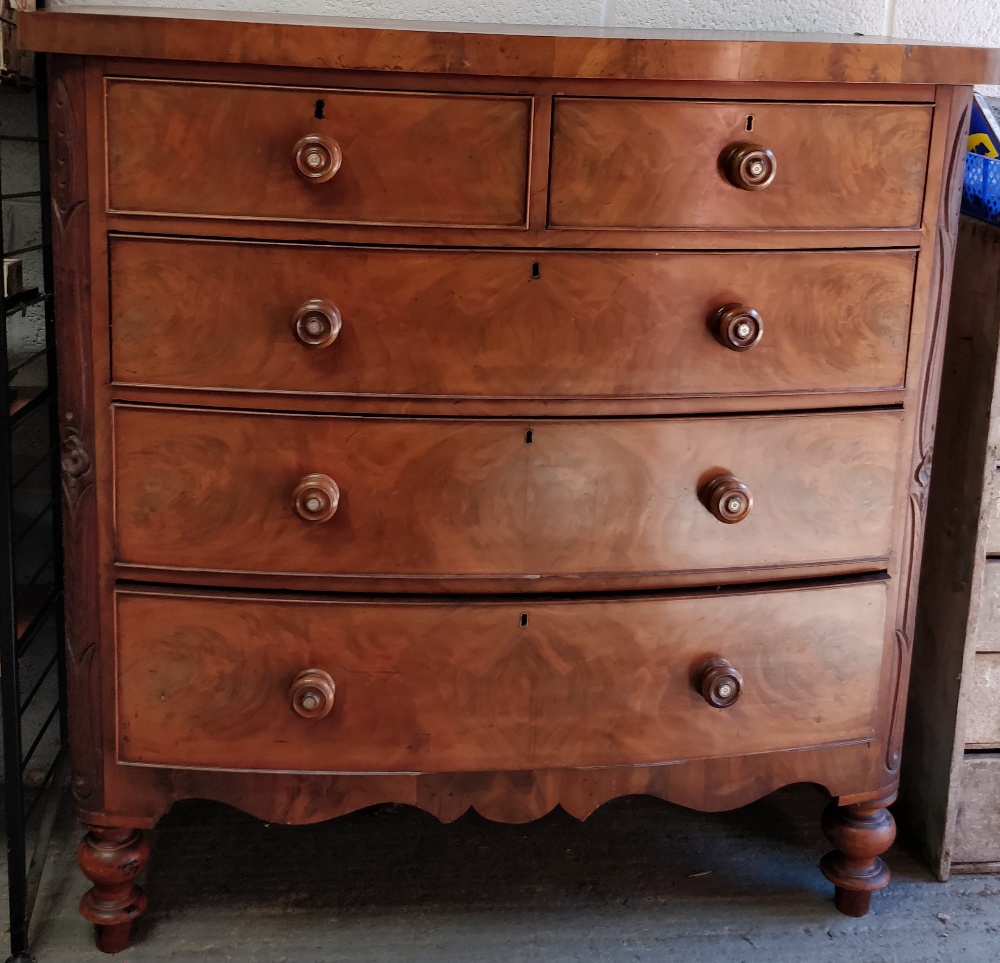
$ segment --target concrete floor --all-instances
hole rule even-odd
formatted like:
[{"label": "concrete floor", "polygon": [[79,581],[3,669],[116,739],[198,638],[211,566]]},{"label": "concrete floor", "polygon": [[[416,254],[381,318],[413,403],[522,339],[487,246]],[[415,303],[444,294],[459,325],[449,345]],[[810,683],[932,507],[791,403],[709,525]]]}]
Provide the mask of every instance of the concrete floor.
[{"label": "concrete floor", "polygon": [[[1000,956],[1000,878],[964,876],[940,885],[899,846],[889,853],[894,880],[861,921],[840,916],[832,906],[832,889],[816,869],[825,844],[818,827],[825,798],[809,787],[783,791],[732,814],[696,814],[644,797],[614,801],[581,825],[560,811],[525,827],[492,824],[471,813],[448,827],[408,807],[377,807],[316,827],[267,826],[224,807],[202,803],[178,805],[152,835],[153,851],[146,879],[151,908],[138,930],[136,946],[114,959],[142,963],[234,960],[243,963],[454,963],[537,963],[665,961],[767,961],[771,963],[995,962]],[[88,928],[77,916],[76,905],[86,886],[72,859],[78,831],[66,812],[57,826],[32,928],[37,963],[82,963],[108,959],[92,948]]]}]

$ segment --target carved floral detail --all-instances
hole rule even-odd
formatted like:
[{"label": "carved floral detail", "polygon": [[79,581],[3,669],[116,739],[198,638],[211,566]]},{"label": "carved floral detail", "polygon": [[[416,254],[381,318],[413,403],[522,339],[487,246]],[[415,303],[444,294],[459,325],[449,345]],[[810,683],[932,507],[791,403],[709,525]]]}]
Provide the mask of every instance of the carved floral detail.
[{"label": "carved floral detail", "polygon": [[70,513],[75,510],[83,493],[92,484],[92,460],[86,448],[72,413],[66,412],[61,433],[61,454],[62,486],[66,505]]},{"label": "carved floral detail", "polygon": [[70,95],[61,77],[54,81],[49,103],[50,115],[50,186],[54,226],[58,232],[64,232],[68,222],[75,211],[85,203],[86,189],[80,182],[83,174],[77,158],[79,141]]}]

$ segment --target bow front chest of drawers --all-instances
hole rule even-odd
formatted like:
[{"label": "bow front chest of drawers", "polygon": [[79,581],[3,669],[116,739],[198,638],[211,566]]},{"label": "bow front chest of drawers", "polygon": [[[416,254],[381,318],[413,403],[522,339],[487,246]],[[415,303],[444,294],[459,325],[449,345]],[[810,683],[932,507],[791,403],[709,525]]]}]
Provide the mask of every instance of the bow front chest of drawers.
[{"label": "bow front chest of drawers", "polygon": [[94,885],[81,904],[104,950],[121,949],[146,901],[133,878],[147,856],[142,834],[179,798],[219,799],[271,821],[311,823],[379,802],[411,803],[450,821],[471,807],[493,820],[527,821],[559,805],[581,818],[612,797],[643,792],[705,811],[735,808],[791,782],[816,782],[833,796],[824,825],[833,847],[821,864],[842,911],[860,916],[889,875],[879,855],[891,844],[915,600],[970,83],[1000,81],[998,53],[863,39],[549,32],[292,20],[282,22],[60,11],[21,17],[22,42],[48,52],[67,569],[68,668],[74,802],[87,830],[78,855]]}]

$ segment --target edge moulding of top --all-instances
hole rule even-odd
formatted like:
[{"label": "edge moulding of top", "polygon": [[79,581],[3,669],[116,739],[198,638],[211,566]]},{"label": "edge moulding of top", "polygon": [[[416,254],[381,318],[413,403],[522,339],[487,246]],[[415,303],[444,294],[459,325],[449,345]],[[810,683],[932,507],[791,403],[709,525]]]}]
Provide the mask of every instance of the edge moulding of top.
[{"label": "edge moulding of top", "polygon": [[624,79],[658,81],[820,82],[955,85],[1000,84],[1000,49],[956,46],[880,37],[779,33],[647,30],[595,27],[458,24],[153,8],[69,6],[18,13],[19,42],[24,49],[48,53],[100,57],[422,73],[570,79]]}]

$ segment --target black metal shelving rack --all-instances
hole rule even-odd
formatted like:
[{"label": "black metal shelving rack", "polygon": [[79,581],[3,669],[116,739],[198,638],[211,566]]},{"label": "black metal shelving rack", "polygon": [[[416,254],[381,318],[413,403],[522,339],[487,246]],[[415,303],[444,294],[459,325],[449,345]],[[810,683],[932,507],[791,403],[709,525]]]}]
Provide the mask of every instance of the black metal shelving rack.
[{"label": "black metal shelving rack", "polygon": [[[30,961],[28,931],[53,827],[66,780],[66,717],[61,548],[59,445],[52,298],[52,262],[44,57],[36,57],[35,78],[0,77],[0,193],[3,258],[22,258],[29,290],[8,299],[0,289],[0,313],[3,319],[0,365],[8,371],[0,392],[0,591],[4,599],[0,628],[0,686],[5,777],[3,798],[7,841],[11,961]],[[13,204],[23,213],[38,208],[28,243],[7,249]],[[28,350],[11,344],[11,323],[20,314],[25,328],[34,320],[36,341]],[[16,129],[15,117],[34,119],[27,131]]]}]

